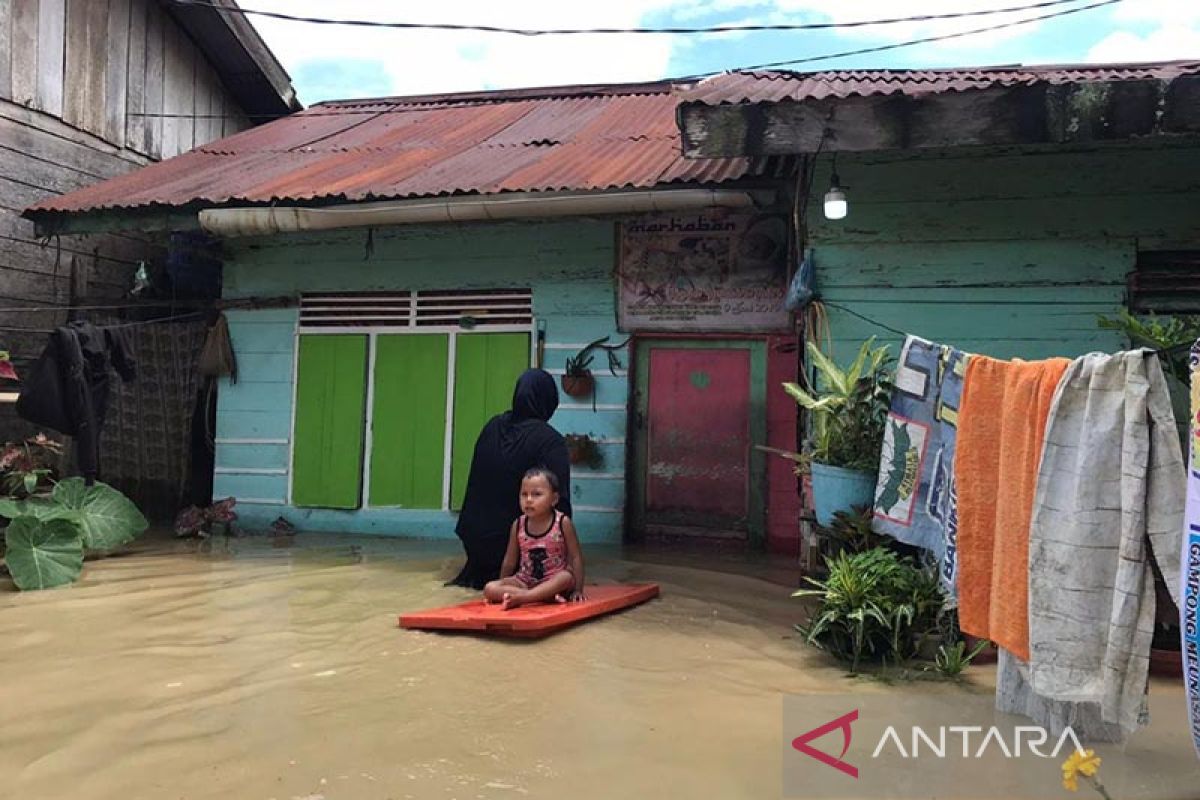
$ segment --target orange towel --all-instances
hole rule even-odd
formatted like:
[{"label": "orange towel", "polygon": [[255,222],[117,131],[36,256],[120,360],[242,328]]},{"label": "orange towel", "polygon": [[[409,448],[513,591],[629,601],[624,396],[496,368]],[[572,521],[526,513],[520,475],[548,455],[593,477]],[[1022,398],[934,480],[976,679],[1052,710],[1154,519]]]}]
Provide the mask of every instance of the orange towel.
[{"label": "orange towel", "polygon": [[1071,361],[1064,357],[1034,362],[997,360],[973,355],[968,363],[960,405],[955,466],[958,499],[959,625],[966,634],[990,639],[1024,660],[1029,660],[1028,605],[1028,563],[1030,524],[1045,429],[1056,387]]}]

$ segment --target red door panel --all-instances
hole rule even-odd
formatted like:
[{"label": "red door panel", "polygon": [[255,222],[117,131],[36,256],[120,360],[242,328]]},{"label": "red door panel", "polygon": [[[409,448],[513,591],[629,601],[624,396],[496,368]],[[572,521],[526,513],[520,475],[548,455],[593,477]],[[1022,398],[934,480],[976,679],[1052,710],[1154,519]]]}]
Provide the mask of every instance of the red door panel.
[{"label": "red door panel", "polygon": [[677,348],[656,346],[650,351],[646,432],[646,523],[721,529],[727,533],[745,530],[749,478],[750,350]]}]

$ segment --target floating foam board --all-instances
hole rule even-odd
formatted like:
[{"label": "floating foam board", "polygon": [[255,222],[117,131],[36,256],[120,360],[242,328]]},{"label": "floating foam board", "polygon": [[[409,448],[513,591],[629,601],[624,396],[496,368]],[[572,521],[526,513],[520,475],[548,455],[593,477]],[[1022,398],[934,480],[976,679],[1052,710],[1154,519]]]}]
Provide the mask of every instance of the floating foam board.
[{"label": "floating foam board", "polygon": [[658,596],[660,587],[656,584],[587,586],[587,600],[579,602],[537,604],[504,611],[499,604],[489,604],[480,599],[452,606],[404,614],[399,617],[399,627],[412,629],[475,632],[483,634],[514,637],[535,638],[545,636],[586,620],[636,605]]}]

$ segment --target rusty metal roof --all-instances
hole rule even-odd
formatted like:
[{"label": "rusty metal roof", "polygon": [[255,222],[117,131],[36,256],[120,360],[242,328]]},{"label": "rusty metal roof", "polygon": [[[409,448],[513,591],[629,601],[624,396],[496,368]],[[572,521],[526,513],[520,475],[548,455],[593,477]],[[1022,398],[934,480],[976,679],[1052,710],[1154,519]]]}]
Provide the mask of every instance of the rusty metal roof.
[{"label": "rusty metal roof", "polygon": [[757,162],[744,158],[684,160],[675,115],[679,82],[571,87],[329,102],[206,145],[183,155],[59,197],[48,198],[27,210],[28,214],[164,207],[185,207],[282,202],[362,201],[460,194],[490,194],[519,191],[596,190],[651,187],[676,183],[719,183],[761,173]]},{"label": "rusty metal roof", "polygon": [[1182,76],[1200,74],[1200,60],[1137,64],[1006,66],[971,68],[903,70],[850,70],[811,72],[773,71],[753,71],[726,73],[703,80],[682,92],[681,102],[709,105],[765,103],[784,101],[800,101],[899,94],[913,96],[1005,86],[1151,80],[1169,81]]}]

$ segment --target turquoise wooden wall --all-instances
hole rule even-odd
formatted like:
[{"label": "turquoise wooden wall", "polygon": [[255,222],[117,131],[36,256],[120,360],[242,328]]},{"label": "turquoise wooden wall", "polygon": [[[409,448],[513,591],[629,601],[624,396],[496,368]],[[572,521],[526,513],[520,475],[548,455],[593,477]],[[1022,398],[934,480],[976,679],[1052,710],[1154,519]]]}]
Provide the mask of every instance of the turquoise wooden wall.
[{"label": "turquoise wooden wall", "polygon": [[[829,184],[829,159],[821,157],[808,206],[809,234],[817,267],[818,288],[824,299],[900,330],[995,357],[1038,358],[1123,348],[1121,334],[1096,328],[1096,315],[1113,313],[1125,303],[1125,275],[1134,268],[1137,248],[1200,247],[1200,149],[1179,147],[1048,154],[983,151],[931,154],[921,157],[882,154],[838,159],[838,172],[849,194],[849,215],[841,221],[824,220],[821,199]],[[868,335],[899,344],[901,338],[835,308],[828,311],[837,357],[844,358]]]},{"label": "turquoise wooden wall", "polygon": [[[225,297],[293,295],[302,292],[532,287],[535,316],[546,323],[545,368],[560,377],[566,359],[589,341],[607,335],[616,341],[613,283],[614,229],[613,221],[578,220],[529,223],[456,225],[375,229],[369,256],[366,230],[227,241],[226,246]],[[264,528],[281,514],[300,529],[453,538],[454,516],[448,512],[366,508],[353,511],[296,508],[286,505],[297,311],[290,309],[229,312],[230,333],[239,364],[239,383],[219,386],[215,497],[236,496],[241,522],[249,529]],[[581,534],[586,542],[619,541],[623,522],[627,378],[623,369],[614,377],[605,369],[597,369],[596,411],[590,399],[578,401],[564,395],[552,422],[562,433],[588,433],[601,440],[605,461],[600,469],[574,468],[572,497]]]}]

